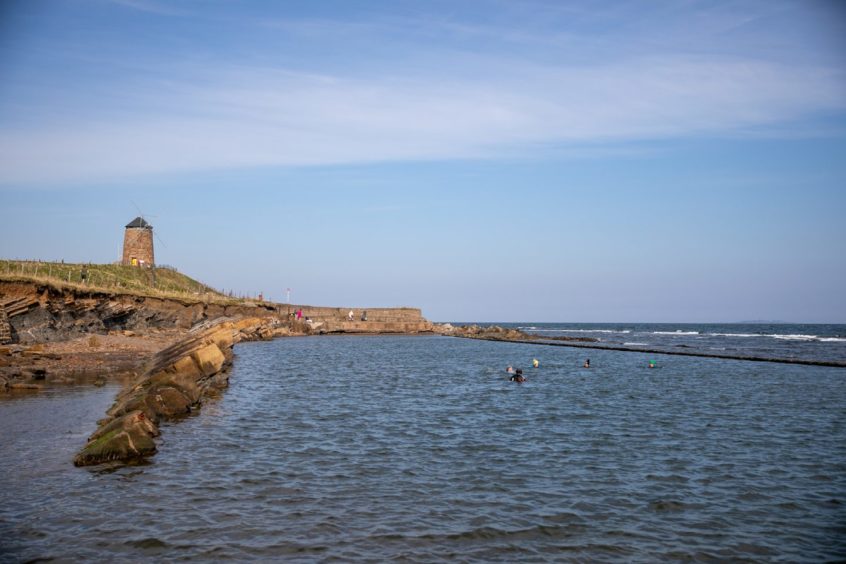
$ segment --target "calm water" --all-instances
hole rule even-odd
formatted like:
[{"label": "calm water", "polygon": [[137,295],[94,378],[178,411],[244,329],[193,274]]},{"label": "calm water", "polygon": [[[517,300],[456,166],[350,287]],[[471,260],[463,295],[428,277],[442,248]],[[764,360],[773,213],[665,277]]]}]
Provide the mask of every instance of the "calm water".
[{"label": "calm water", "polygon": [[[740,559],[816,562],[846,557],[846,369],[651,355],[660,367],[648,370],[644,354],[590,350],[591,370],[580,369],[586,350],[432,337],[302,337],[239,345],[229,391],[183,423],[164,426],[159,454],[147,465],[110,470],[73,468],[70,460],[112,400],[116,389],[84,388],[0,401],[0,561],[17,561],[38,558],[150,561],[177,559],[348,561],[625,561]],[[522,385],[508,382],[502,369],[508,364],[524,367],[529,379]]]}]

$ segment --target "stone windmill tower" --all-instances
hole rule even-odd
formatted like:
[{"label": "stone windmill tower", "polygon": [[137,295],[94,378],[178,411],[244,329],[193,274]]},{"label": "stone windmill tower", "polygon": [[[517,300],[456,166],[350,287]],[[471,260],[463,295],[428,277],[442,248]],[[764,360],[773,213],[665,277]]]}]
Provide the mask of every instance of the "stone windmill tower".
[{"label": "stone windmill tower", "polygon": [[144,218],[139,216],[126,225],[123,247],[122,262],[123,265],[150,267],[154,267],[153,227]]}]

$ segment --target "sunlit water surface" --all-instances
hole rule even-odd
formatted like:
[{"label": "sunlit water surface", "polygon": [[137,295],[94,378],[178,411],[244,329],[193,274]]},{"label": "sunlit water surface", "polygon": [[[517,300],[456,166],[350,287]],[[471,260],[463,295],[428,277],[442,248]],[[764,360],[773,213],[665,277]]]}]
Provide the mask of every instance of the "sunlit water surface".
[{"label": "sunlit water surface", "polygon": [[[208,402],[197,416],[163,427],[158,453],[148,465],[110,469],[76,469],[70,461],[113,399],[118,387],[58,389],[0,401],[0,561],[35,559],[156,561],[162,559],[401,561],[626,561],[738,559],[808,561],[846,559],[846,370],[590,350],[592,369],[580,369],[586,350],[444,338],[383,336],[298,338],[239,345],[230,387],[221,399]],[[508,363],[525,369],[527,383],[510,383],[503,372]],[[647,368],[647,358],[657,359],[658,368]]]}]

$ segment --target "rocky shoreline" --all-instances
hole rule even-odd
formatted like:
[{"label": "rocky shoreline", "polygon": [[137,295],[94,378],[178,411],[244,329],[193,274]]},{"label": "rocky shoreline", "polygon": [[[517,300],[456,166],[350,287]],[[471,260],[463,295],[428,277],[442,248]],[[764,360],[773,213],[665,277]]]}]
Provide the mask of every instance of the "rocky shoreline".
[{"label": "rocky shoreline", "polygon": [[[159,423],[182,418],[199,408],[205,398],[211,397],[227,386],[235,343],[284,336],[336,333],[408,333],[431,332],[434,326],[423,318],[418,308],[378,308],[359,310],[266,303],[219,304],[198,300],[167,298],[63,287],[34,281],[0,280],[0,393],[33,393],[48,385],[87,383],[104,384],[110,378],[128,382],[73,463],[82,466],[114,461],[129,462],[155,454]],[[360,312],[350,320],[349,311]]]}]

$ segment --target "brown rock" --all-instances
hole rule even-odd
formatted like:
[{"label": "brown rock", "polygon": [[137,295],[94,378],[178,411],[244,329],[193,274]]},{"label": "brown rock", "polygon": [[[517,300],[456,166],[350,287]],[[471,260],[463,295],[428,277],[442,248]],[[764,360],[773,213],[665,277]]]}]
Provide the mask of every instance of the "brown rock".
[{"label": "brown rock", "polygon": [[164,371],[159,372],[150,377],[150,385],[155,387],[158,386],[169,386],[177,389],[187,397],[192,404],[199,401],[202,394],[200,388],[197,383],[202,374],[192,358],[187,357],[177,362],[170,368]]},{"label": "brown rock", "polygon": [[43,386],[39,384],[29,383],[11,383],[8,388],[15,390],[29,390],[36,391],[41,390]]},{"label": "brown rock", "polygon": [[119,460],[125,461],[142,458],[155,453],[156,449],[153,437],[158,435],[158,428],[143,412],[134,411],[112,421],[93,434],[85,447],[74,459],[74,465],[79,466],[92,465],[110,461]]},{"label": "brown rock", "polygon": [[173,418],[189,414],[193,403],[188,396],[176,387],[170,386],[157,386],[149,389],[146,395],[145,403],[153,409],[158,416],[166,418]]},{"label": "brown rock", "polygon": [[200,369],[204,376],[211,376],[220,371],[226,361],[226,358],[216,344],[212,343],[193,352],[191,357]]},{"label": "brown rock", "polygon": [[30,367],[22,369],[22,376],[36,380],[45,380],[46,378],[47,370],[42,367]]}]

